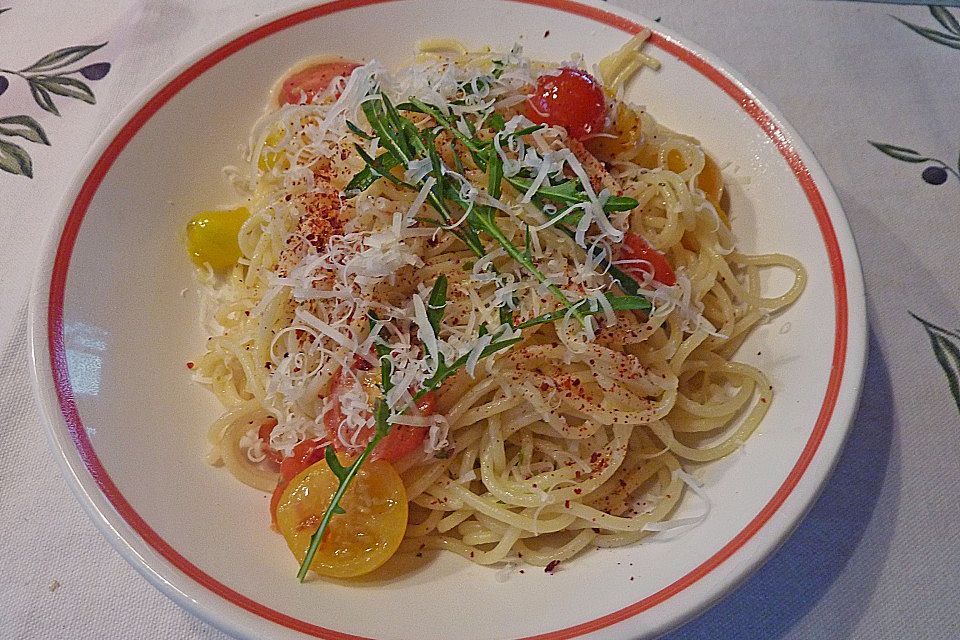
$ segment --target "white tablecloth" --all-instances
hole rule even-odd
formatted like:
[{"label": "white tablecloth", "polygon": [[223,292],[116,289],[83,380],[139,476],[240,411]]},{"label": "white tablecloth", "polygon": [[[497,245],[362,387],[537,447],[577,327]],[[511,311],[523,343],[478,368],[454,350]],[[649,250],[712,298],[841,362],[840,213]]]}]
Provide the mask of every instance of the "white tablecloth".
[{"label": "white tablecloth", "polygon": [[[869,145],[868,140],[905,147],[960,171],[960,48],[950,45],[950,18],[937,19],[926,7],[805,0],[615,0],[617,4],[655,18],[727,60],[777,105],[819,157],[841,198],[862,255],[869,301],[870,355],[861,409],[835,474],[802,526],[762,570],[712,610],[669,636],[670,640],[702,638],[841,639],[960,638],[960,399],[952,394],[925,327],[911,313],[948,330],[960,326],[960,177],[901,150],[899,160]],[[95,530],[69,492],[48,449],[28,378],[26,305],[39,244],[83,153],[120,108],[162,71],[214,37],[291,3],[287,0],[207,0],[203,2],[136,0],[8,0],[0,17],[0,79],[0,118],[29,113],[42,126],[51,145],[8,136],[31,155],[33,179],[0,171],[0,489],[0,638],[117,638],[214,640],[224,636],[176,607],[135,573]],[[20,69],[57,48],[108,42],[83,59],[83,64],[111,63],[106,77],[85,81],[96,96],[96,105],[55,95],[60,117],[39,109],[23,80],[2,69]],[[948,35],[924,37],[893,17]],[[960,338],[930,330],[960,348]],[[101,64],[86,71],[94,78],[106,69]]]}]

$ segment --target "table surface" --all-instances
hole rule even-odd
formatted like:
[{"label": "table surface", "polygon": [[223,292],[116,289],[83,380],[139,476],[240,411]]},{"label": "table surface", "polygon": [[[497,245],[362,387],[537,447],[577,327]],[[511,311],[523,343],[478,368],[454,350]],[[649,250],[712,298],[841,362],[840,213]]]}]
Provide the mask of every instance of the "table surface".
[{"label": "table surface", "polygon": [[[960,394],[957,387],[959,336],[950,330],[960,325],[960,175],[960,25],[960,9],[813,0],[614,0],[615,4],[656,19],[725,59],[775,103],[817,155],[839,194],[861,253],[867,289],[870,350],[862,404],[835,473],[799,529],[758,573],[706,614],[666,637],[672,640],[701,638],[812,639],[960,638]],[[28,113],[43,127],[51,145],[21,137],[0,138],[24,148],[32,162],[32,178],[0,172],[0,469],[0,636],[7,638],[114,638],[224,640],[225,636],[176,607],[129,567],[97,532],[70,493],[47,446],[28,375],[27,302],[40,238],[46,236],[63,193],[87,147],[118,111],[157,75],[211,39],[292,2],[281,0],[148,1],[9,0],[0,14],[0,90],[0,118]],[[59,116],[40,109],[20,79],[1,70],[22,68],[57,48],[107,42],[82,60],[97,104],[55,95]],[[874,147],[869,141],[900,147]]]}]

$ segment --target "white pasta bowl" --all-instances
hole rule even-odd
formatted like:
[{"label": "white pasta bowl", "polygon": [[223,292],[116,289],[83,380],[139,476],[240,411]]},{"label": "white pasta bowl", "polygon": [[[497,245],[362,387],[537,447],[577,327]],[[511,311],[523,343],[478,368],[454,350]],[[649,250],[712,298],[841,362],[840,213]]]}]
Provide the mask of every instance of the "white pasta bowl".
[{"label": "white pasta bowl", "polygon": [[[865,357],[865,317],[862,279],[854,245],[838,200],[811,152],[769,104],[714,57],[647,20],[595,3],[560,0],[408,1],[340,0],[262,21],[251,29],[220,39],[160,79],[116,119],[84,160],[47,246],[32,300],[31,338],[35,380],[54,450],[80,502],[111,544],[158,588],[193,613],[239,638],[288,638],[627,638],[656,636],[703,610],[758,567],[787,536],[811,504],[831,471],[856,407]],[[238,160],[238,146],[261,111],[273,80],[304,56],[327,53],[394,64],[409,58],[419,38],[455,36],[469,45],[506,49],[519,40],[534,58],[561,60],[581,51],[589,65],[617,48],[643,25],[655,32],[646,50],[664,63],[660,72],[644,70],[630,87],[630,95],[664,124],[698,138],[724,168],[736,233],[745,251],[780,251],[800,258],[810,272],[807,290],[796,304],[755,332],[739,356],[768,372],[776,397],[757,433],[733,456],[698,470],[713,508],[704,522],[688,532],[619,549],[587,551],[552,575],[539,570],[505,572],[473,565],[450,553],[393,562],[374,578],[297,583],[295,563],[281,538],[269,529],[268,497],[240,484],[228,474],[205,464],[205,428],[220,411],[212,395],[191,383],[185,363],[202,345],[191,270],[181,233],[192,212],[232,201],[220,168]],[[703,508],[691,494],[679,514]],[[774,290],[786,280],[772,272],[766,282]]]}]

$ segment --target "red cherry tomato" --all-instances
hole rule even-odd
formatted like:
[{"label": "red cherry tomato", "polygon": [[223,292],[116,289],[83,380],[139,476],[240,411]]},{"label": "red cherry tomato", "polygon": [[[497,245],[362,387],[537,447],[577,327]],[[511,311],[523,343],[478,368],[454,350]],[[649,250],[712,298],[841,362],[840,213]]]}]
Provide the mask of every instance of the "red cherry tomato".
[{"label": "red cherry tomato", "polygon": [[280,452],[274,449],[270,445],[270,437],[273,430],[278,424],[276,418],[270,418],[260,426],[258,433],[258,438],[264,442],[264,452],[268,460],[276,464],[280,464],[283,458]]},{"label": "red cherry tomato", "polygon": [[324,452],[328,442],[321,439],[303,440],[295,446],[290,457],[283,458],[280,464],[280,478],[271,498],[270,509],[272,522],[276,526],[276,512],[282,493],[293,478],[308,467],[324,458]]},{"label": "red cherry tomato", "polygon": [[623,265],[622,269],[643,279],[647,275],[652,275],[654,280],[669,286],[676,284],[676,276],[665,255],[654,249],[638,234],[626,232],[620,258],[624,260],[642,260],[652,265],[652,274],[650,268],[644,264],[631,264]]},{"label": "red cherry tomato", "polygon": [[[312,100],[315,95],[324,91],[335,77],[349,77],[353,70],[360,66],[360,64],[346,59],[342,59],[314,64],[292,74],[283,80],[280,92],[279,99],[280,104],[303,104]],[[305,94],[305,101],[301,99]]]},{"label": "red cherry tomato", "polygon": [[[271,518],[275,528],[277,510],[281,497],[291,480],[313,464],[324,459],[326,446],[332,441],[336,450],[343,451],[336,433],[344,417],[339,398],[349,381],[348,376],[340,375],[335,377],[330,391],[331,407],[323,417],[329,438],[304,440],[295,446],[291,455],[280,460],[280,478],[271,498],[270,507]],[[395,424],[390,433],[376,446],[370,458],[392,461],[399,459],[418,449],[427,435],[427,428]],[[361,372],[361,383],[374,400],[379,392],[377,381],[380,371],[361,358],[356,358],[353,369]],[[432,415],[435,411],[436,397],[433,392],[428,392],[416,403],[422,415]],[[374,432],[372,428],[365,428],[358,438],[358,443],[365,444],[372,439]]]},{"label": "red cherry tomato", "polygon": [[280,465],[280,474],[282,482],[288,482],[302,471],[316,462],[324,458],[324,450],[328,443],[325,439],[310,439],[302,441],[295,446],[292,452],[291,456],[284,458]]},{"label": "red cherry tomato", "polygon": [[538,78],[536,86],[526,103],[525,114],[533,123],[564,127],[572,138],[580,139],[603,131],[607,110],[605,95],[599,82],[588,73],[579,69],[563,68],[558,75],[543,75]]},{"label": "red cherry tomato", "polygon": [[[420,447],[429,430],[425,427],[417,427],[406,425],[394,425],[389,434],[382,439],[371,454],[371,458],[394,461],[406,456]],[[350,376],[342,375],[334,378],[329,394],[331,399],[330,408],[324,416],[328,437],[333,443],[336,450],[341,452],[345,450],[338,437],[338,430],[345,417],[341,405],[340,398],[352,381]],[[377,383],[380,373],[379,369],[370,369],[369,364],[361,360],[364,366],[355,367],[361,371],[360,380],[372,405],[380,393]],[[429,392],[417,401],[417,406],[422,415],[431,415],[435,410],[435,393]],[[362,427],[356,441],[362,446],[369,442],[374,437],[374,429],[370,427]]]}]

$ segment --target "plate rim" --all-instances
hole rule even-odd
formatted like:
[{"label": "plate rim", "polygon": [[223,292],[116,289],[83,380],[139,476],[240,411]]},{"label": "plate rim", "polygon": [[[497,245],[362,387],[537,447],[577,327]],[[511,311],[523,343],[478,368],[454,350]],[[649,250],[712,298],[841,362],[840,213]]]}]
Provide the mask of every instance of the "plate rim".
[{"label": "plate rim", "polygon": [[[256,41],[290,27],[340,11],[401,0],[310,0],[256,19],[209,42],[170,67],[119,112],[88,150],[63,198],[42,249],[31,292],[28,318],[31,376],[49,442],[68,485],[98,529],[132,566],[178,605],[233,636],[252,639],[280,625],[290,631],[337,640],[353,640],[361,637],[328,629],[270,609],[218,582],[166,544],[124,499],[97,458],[73,401],[65,360],[62,327],[63,299],[72,250],[85,214],[101,182],[124,147],[169,99],[213,66]],[[865,369],[867,338],[863,278],[857,250],[844,211],[826,175],[810,149],[769,100],[743,80],[726,62],[694,43],[640,15],[593,0],[503,0],[542,7],[593,20],[631,34],[645,27],[653,32],[650,43],[696,70],[734,99],[774,143],[800,183],[815,216],[829,260],[836,310],[832,368],[824,399],[812,434],[783,484],[741,532],[688,574],[646,598],[593,620],[527,637],[526,640],[559,640],[607,630],[658,635],[699,614],[747,579],[795,529],[830,477],[855,415]],[[692,605],[680,611],[669,611],[642,630],[619,625],[685,591],[692,594]],[[736,575],[713,585],[702,579],[725,563]],[[815,462],[820,470],[814,479],[808,472]]]}]

